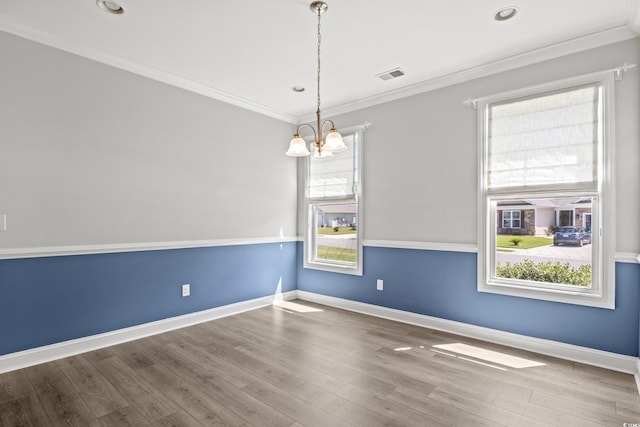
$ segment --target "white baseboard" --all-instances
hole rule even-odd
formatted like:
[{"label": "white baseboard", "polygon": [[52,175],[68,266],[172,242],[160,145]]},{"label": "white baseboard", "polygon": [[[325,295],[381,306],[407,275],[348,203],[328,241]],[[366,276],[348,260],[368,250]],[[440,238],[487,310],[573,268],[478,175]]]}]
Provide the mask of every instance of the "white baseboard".
[{"label": "white baseboard", "polygon": [[617,371],[633,374],[640,391],[640,359],[633,357],[547,340],[525,336],[477,326],[344,299],[297,290],[237,303],[109,332],[0,356],[0,374],[102,348],[236,314],[266,306],[284,300],[300,299],[342,309],[446,332],[574,361]]},{"label": "white baseboard", "polygon": [[298,290],[296,295],[299,299],[360,313],[446,332],[551,356],[635,375],[640,389],[640,362],[638,358],[564,343],[521,335],[444,319],[343,299]]},{"label": "white baseboard", "polygon": [[269,296],[227,305],[211,309],[170,318],[122,329],[45,346],[0,356],[0,374],[98,349],[189,326],[267,306],[279,301],[294,299],[297,291],[290,291]]}]

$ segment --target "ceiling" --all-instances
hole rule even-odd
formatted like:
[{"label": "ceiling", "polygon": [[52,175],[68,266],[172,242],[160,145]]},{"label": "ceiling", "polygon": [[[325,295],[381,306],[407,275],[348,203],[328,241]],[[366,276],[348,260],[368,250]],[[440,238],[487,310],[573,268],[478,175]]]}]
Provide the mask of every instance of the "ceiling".
[{"label": "ceiling", "polygon": [[[293,123],[307,119],[316,109],[316,16],[309,10],[309,0],[119,0],[126,13],[119,15],[110,14],[97,7],[95,0],[1,0],[0,5],[0,30],[11,33]],[[440,1],[406,0],[395,2],[352,0],[327,0],[330,9],[322,16],[322,113],[345,111],[424,91],[449,79],[471,78],[475,72],[490,72],[634,37],[640,27],[640,0],[456,0]],[[495,12],[506,6],[517,6],[518,12],[512,20],[499,22],[494,19]],[[400,67],[405,76],[384,81],[374,75]],[[295,93],[293,86],[305,86],[305,93]]]}]

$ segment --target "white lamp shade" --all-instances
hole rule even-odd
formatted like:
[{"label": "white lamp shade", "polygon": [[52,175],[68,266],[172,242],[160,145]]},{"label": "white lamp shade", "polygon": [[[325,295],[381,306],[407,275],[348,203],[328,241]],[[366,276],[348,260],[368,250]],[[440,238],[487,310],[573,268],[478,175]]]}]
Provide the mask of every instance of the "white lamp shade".
[{"label": "white lamp shade", "polygon": [[288,150],[286,153],[287,156],[295,157],[299,157],[306,156],[310,155],[310,151],[307,148],[304,139],[299,136],[294,136],[294,138],[290,141],[290,145]]},{"label": "white lamp shade", "polygon": [[344,143],[341,135],[335,129],[331,129],[325,139],[325,144],[323,147],[323,151],[334,152],[339,152],[347,150],[347,146]]},{"label": "white lamp shade", "polygon": [[313,159],[324,160],[322,159],[327,159],[335,157],[335,155],[331,152],[324,149],[320,152],[319,151],[317,147],[316,148],[314,154]]}]

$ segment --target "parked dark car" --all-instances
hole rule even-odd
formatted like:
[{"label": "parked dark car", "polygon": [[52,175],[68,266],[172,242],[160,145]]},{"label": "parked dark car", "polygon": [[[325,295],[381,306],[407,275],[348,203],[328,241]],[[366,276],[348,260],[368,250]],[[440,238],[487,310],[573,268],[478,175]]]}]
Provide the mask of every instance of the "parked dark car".
[{"label": "parked dark car", "polygon": [[560,227],[554,235],[554,246],[558,246],[560,244],[568,244],[582,246],[585,244],[591,243],[591,233],[583,227],[565,226]]}]

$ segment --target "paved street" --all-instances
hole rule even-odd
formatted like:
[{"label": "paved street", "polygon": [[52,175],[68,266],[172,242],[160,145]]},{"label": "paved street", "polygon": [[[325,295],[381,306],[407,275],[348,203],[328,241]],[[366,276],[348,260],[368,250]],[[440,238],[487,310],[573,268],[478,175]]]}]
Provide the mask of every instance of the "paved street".
[{"label": "paved street", "polygon": [[356,234],[344,234],[342,235],[335,235],[331,236],[323,235],[317,235],[317,241],[318,245],[335,247],[349,249],[356,249]]},{"label": "paved street", "polygon": [[576,267],[583,264],[591,264],[591,254],[592,248],[591,243],[582,247],[576,246],[555,246],[551,245],[528,249],[513,249],[513,252],[496,252],[496,261],[504,265],[506,262],[515,263],[524,261],[526,259],[530,259],[537,262],[541,262],[550,261],[554,262],[559,261],[562,263],[567,262],[571,265]]}]

